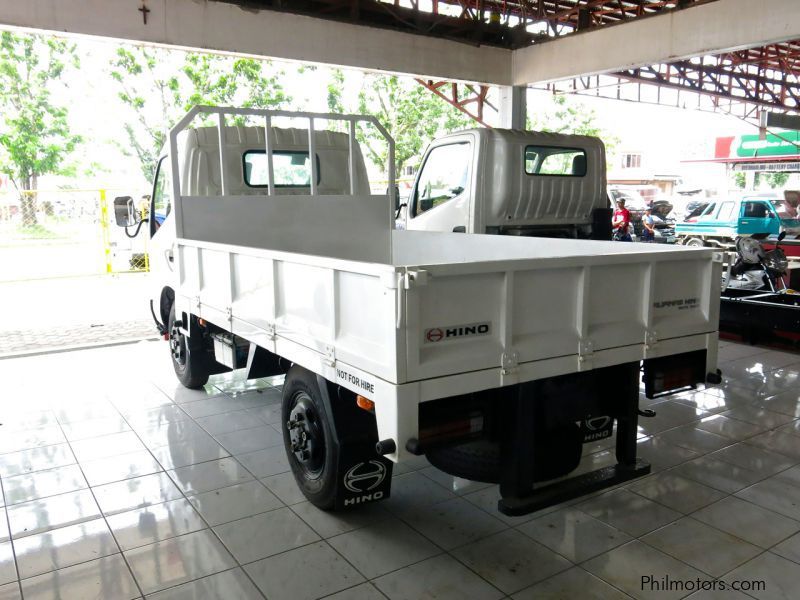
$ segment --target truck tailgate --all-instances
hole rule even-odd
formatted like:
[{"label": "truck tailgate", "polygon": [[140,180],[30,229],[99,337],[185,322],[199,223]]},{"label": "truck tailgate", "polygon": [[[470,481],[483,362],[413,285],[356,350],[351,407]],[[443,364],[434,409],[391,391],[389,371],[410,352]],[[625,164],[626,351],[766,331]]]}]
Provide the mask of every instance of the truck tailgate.
[{"label": "truck tailgate", "polygon": [[627,243],[508,238],[501,236],[461,236],[442,233],[437,241],[428,234],[409,245],[404,240],[395,245],[395,262],[405,254],[411,258],[438,257],[439,263],[409,267],[421,272],[406,296],[408,381],[498,367],[505,362],[521,363],[561,357],[586,355],[611,348],[639,347],[640,359],[658,355],[659,343],[718,331],[720,266],[712,251]]}]

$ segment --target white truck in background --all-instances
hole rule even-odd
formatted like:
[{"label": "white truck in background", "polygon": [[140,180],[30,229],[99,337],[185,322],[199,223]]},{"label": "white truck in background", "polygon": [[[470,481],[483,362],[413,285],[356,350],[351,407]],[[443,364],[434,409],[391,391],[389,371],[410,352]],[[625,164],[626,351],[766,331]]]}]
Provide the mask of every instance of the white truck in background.
[{"label": "white truck in background", "polygon": [[[388,181],[394,181],[393,140],[373,117],[196,106],[170,133],[169,145],[157,169],[148,221],[152,269],[157,285],[153,306],[157,326],[168,335],[175,374],[186,387],[201,387],[213,373],[244,367],[246,378],[285,374],[282,408],[286,454],[298,485],[310,502],[324,509],[339,509],[389,497],[393,464],[418,454],[452,475],[500,484],[500,511],[521,515],[645,474],[650,466],[635,455],[641,381],[648,397],[719,380],[716,367],[720,261],[712,250],[567,239],[541,239],[520,235],[473,235],[394,228],[396,194],[371,195],[355,128],[377,127],[389,147]],[[575,208],[582,194],[558,196],[557,187],[575,185],[570,176],[544,174],[525,207],[519,194],[497,214],[515,229],[527,227],[531,214],[545,215],[547,224],[591,236],[591,223],[568,224],[568,215],[592,215],[591,203]],[[471,164],[497,174],[488,188],[470,171],[464,189],[515,189],[510,180],[528,177],[524,171],[547,153],[531,154],[527,146],[542,147],[537,134],[504,134],[518,150],[481,157],[479,142],[472,146]],[[616,430],[615,463],[587,473],[579,470],[583,444],[610,436]],[[117,222],[127,228],[144,226],[129,197],[115,199]],[[308,127],[283,130],[272,125],[277,118],[302,119]],[[436,212],[436,196],[426,190],[414,200],[432,204],[414,219]],[[489,226],[486,217],[471,211],[464,231]],[[217,126],[190,127],[195,117],[217,117]],[[226,117],[248,120],[252,125],[227,126]],[[339,132],[316,130],[322,120]],[[537,198],[548,198],[548,207],[536,207]]]},{"label": "white truck in background", "polygon": [[607,197],[605,149],[601,139],[589,136],[483,128],[454,133],[434,140],[425,152],[407,203],[402,205],[398,214],[403,229],[416,230],[611,240],[611,211]]}]

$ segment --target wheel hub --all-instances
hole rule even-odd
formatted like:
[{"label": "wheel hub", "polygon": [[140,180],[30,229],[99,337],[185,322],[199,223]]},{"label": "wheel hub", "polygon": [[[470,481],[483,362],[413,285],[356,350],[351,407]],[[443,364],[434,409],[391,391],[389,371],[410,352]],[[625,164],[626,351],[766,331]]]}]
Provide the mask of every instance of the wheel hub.
[{"label": "wheel hub", "polygon": [[316,412],[310,398],[302,391],[298,396],[295,405],[289,415],[289,419],[286,424],[289,435],[292,453],[298,462],[311,474],[319,473],[324,465],[324,438]]},{"label": "wheel hub", "polygon": [[170,351],[174,360],[180,364],[183,364],[184,358],[183,337],[178,327],[174,325],[173,326],[170,332],[169,342],[170,346]]}]

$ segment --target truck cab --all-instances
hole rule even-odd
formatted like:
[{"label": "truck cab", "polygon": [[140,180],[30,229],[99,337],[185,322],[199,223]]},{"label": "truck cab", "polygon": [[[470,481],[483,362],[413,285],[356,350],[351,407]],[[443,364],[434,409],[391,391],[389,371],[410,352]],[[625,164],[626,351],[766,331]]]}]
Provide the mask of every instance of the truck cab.
[{"label": "truck cab", "polygon": [[676,233],[679,243],[691,246],[716,246],[726,248],[732,246],[737,237],[748,237],[765,238],[785,231],[787,235],[800,235],[800,222],[798,218],[797,207],[775,194],[762,194],[725,198],[710,202],[699,216],[690,222],[680,222],[676,224]]},{"label": "truck cab", "polygon": [[604,145],[600,139],[587,136],[498,129],[472,129],[448,135],[436,140],[427,148],[400,221],[405,229],[416,230],[578,238],[610,239],[610,217],[606,196],[606,166]]}]

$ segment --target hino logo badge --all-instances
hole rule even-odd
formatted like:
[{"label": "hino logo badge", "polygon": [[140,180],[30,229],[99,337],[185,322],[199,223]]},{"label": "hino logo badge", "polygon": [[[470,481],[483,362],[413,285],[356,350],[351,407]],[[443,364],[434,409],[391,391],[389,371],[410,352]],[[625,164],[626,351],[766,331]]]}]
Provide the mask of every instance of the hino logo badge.
[{"label": "hino logo badge", "polygon": [[583,437],[583,443],[588,443],[603,439],[611,436],[613,432],[613,427],[614,419],[610,416],[597,416],[599,417],[588,418],[580,422],[580,426]]},{"label": "hino logo badge", "polygon": [[585,422],[587,429],[591,431],[596,431],[604,429],[608,425],[612,418],[608,416],[601,416],[590,419],[587,419]]},{"label": "hino logo badge", "polygon": [[350,491],[356,493],[364,493],[374,489],[382,483],[386,474],[386,469],[385,465],[378,461],[374,460],[367,462],[362,462],[355,465],[347,471],[344,477],[344,486]]},{"label": "hino logo badge", "polygon": [[426,330],[424,336],[425,343],[435,343],[448,340],[487,335],[490,333],[490,323],[488,322],[432,328]]}]

